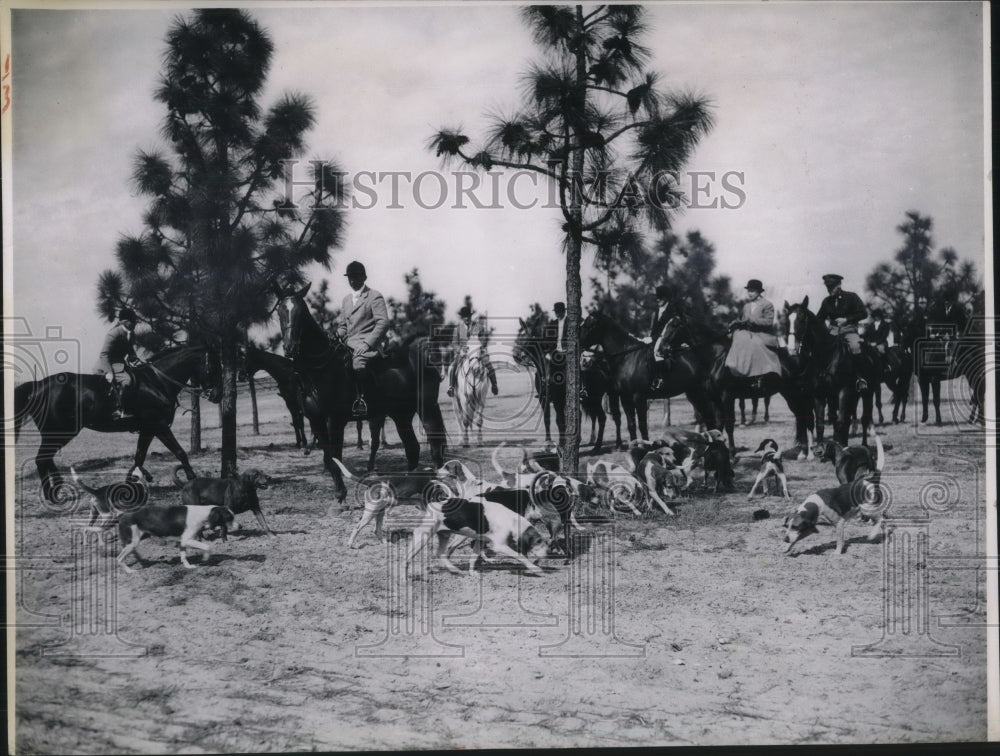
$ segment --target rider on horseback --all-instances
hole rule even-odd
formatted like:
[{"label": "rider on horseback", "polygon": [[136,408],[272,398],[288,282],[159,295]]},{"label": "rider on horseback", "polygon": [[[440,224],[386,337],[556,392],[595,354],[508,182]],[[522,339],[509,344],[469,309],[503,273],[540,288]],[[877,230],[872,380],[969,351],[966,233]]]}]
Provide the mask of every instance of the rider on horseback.
[{"label": "rider on horseback", "polygon": [[[105,338],[95,372],[104,376],[109,384],[109,395],[114,403],[113,420],[120,420],[132,417],[123,408],[123,388],[132,384],[131,374],[124,368],[130,363],[139,362],[134,347],[135,336],[134,331],[137,320],[136,314],[130,307],[122,307],[118,314],[118,322],[110,329]],[[123,366],[121,370],[116,370],[115,365]]]},{"label": "rider on horseback", "polygon": [[457,367],[462,358],[466,356],[470,339],[475,338],[480,341],[479,359],[487,373],[493,395],[498,395],[498,388],[495,371],[484,343],[487,336],[481,320],[472,323],[473,310],[467,303],[458,312],[461,319],[454,331],[452,337],[452,349],[453,357],[449,370],[449,387],[447,393],[449,397],[454,397],[457,380]]},{"label": "rider on horseback", "polygon": [[778,343],[774,328],[774,305],[762,296],[764,289],[761,281],[757,279],[750,279],[745,287],[750,300],[744,304],[740,319],[732,323],[729,328],[732,335],[732,342],[725,361],[725,365],[733,376],[753,379],[757,391],[761,388],[763,377],[768,374],[781,375],[781,365],[777,353]]},{"label": "rider on horseback", "polygon": [[672,292],[669,286],[665,284],[660,284],[655,288],[656,309],[651,318],[650,339],[653,343],[653,369],[654,379],[651,389],[654,393],[662,389],[664,381],[662,373],[669,345],[665,344],[663,337],[665,325],[675,313],[675,308],[671,306],[670,300]]},{"label": "rider on horseback", "polygon": [[374,392],[374,377],[369,366],[369,361],[378,354],[377,347],[389,324],[387,307],[383,295],[365,285],[367,277],[364,265],[356,260],[347,265],[345,274],[352,292],[344,298],[342,305],[342,317],[337,330],[340,337],[352,351],[352,367],[357,396],[352,406],[352,414],[359,419],[368,415],[368,408],[365,398],[372,399]]},{"label": "rider on horseback", "polygon": [[841,338],[847,345],[855,374],[858,376],[856,386],[857,391],[862,392],[868,389],[868,382],[862,376],[867,372],[862,351],[861,339],[858,330],[858,324],[867,317],[867,311],[858,294],[842,290],[841,285],[844,276],[837,274],[826,274],[821,278],[829,294],[823,301],[817,315],[821,322],[828,322],[830,334]]},{"label": "rider on horseback", "polygon": [[871,320],[863,324],[864,328],[863,337],[865,341],[875,347],[878,352],[883,356],[887,352],[888,346],[888,339],[891,328],[891,324],[885,320],[884,310],[880,308],[876,307],[871,309]]}]

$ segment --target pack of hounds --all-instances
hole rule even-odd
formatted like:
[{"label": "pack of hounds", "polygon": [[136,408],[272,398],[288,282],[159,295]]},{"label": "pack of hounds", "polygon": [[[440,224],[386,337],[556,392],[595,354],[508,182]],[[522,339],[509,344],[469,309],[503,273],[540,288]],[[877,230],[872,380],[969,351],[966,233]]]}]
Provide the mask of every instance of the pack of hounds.
[{"label": "pack of hounds", "polygon": [[[731,454],[719,431],[676,431],[659,440],[633,444],[623,464],[606,459],[586,463],[586,477],[560,473],[560,454],[550,449],[532,453],[522,448],[520,461],[512,471],[504,468],[499,459],[504,443],[493,449],[491,460],[495,481],[476,474],[462,460],[451,460],[440,467],[405,472],[356,474],[335,459],[345,480],[353,481],[364,509],[346,544],[356,549],[362,530],[374,521],[376,538],[384,538],[383,524],[388,510],[398,505],[415,505],[407,524],[413,535],[406,559],[408,575],[415,557],[433,541],[430,558],[447,571],[463,574],[451,559],[461,546],[471,546],[467,574],[473,574],[479,563],[511,559],[533,574],[541,574],[540,560],[561,555],[568,561],[573,558],[573,534],[610,521],[609,514],[626,511],[638,516],[654,505],[666,515],[675,515],[700,471],[703,490],[733,491],[734,472]],[[88,527],[100,530],[116,526],[122,548],[116,560],[128,572],[134,571],[125,561],[131,553],[142,563],[136,548],[144,537],[179,539],[180,561],[187,568],[195,567],[188,560],[189,548],[206,558],[211,547],[205,539],[216,533],[224,543],[237,515],[251,511],[267,537],[274,536],[262,512],[258,493],[274,481],[260,470],[250,470],[235,478],[196,478],[181,484],[181,504],[157,505],[149,503],[149,473],[135,467],[123,482],[97,488],[86,485],[71,467],[74,483],[91,507]],[[880,437],[875,434],[875,451],[866,446],[844,447],[830,440],[815,447],[816,459],[833,465],[838,484],[810,493],[783,522],[785,553],[824,524],[836,526],[836,552],[844,553],[846,521],[856,516],[873,524],[867,539],[876,542],[883,533],[884,492],[880,480],[886,452]],[[764,439],[753,453],[761,458],[748,498],[772,493],[791,499],[780,446],[771,438]],[[753,519],[770,517],[766,510],[757,510]]]}]

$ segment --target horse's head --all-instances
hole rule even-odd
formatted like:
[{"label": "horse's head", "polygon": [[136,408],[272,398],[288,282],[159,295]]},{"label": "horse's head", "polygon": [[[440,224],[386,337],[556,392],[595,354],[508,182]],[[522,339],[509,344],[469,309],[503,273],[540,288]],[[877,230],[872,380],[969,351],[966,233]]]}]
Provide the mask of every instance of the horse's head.
[{"label": "horse's head", "polygon": [[600,322],[601,318],[600,314],[595,311],[589,313],[580,325],[580,342],[581,348],[586,348],[595,346],[599,341]]},{"label": "horse's head", "polygon": [[196,379],[207,399],[213,403],[217,403],[221,400],[222,392],[222,374],[219,356],[211,349],[206,347],[200,361]]},{"label": "horse's head", "polygon": [[676,347],[685,342],[691,343],[692,340],[690,328],[686,320],[679,314],[673,314],[664,325],[661,335],[664,344],[670,347]]},{"label": "horse's head", "polygon": [[283,347],[285,355],[291,359],[296,359],[301,349],[303,332],[306,323],[313,320],[304,298],[312,284],[308,284],[299,290],[287,289],[283,290],[275,287],[275,291],[278,298],[276,308],[278,312]]},{"label": "horse's head", "polygon": [[786,341],[788,353],[797,356],[802,352],[803,346],[809,342],[810,323],[815,320],[815,316],[808,309],[808,296],[806,296],[801,303],[792,303],[784,302],[781,316],[779,318],[779,323]]},{"label": "horse's head", "polygon": [[535,367],[539,365],[545,351],[545,322],[539,322],[532,326],[521,317],[518,333],[511,351],[511,355],[516,363],[523,367]]}]

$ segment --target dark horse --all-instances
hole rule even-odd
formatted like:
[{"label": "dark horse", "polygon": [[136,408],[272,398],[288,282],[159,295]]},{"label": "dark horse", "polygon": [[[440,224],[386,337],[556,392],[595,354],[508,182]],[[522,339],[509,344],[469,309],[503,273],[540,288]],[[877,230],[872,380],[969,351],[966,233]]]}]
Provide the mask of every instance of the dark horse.
[{"label": "dark horse", "polygon": [[78,374],[65,372],[22,384],[15,389],[15,439],[25,418],[30,416],[41,434],[41,443],[35,460],[46,500],[56,502],[55,491],[62,481],[53,457],[85,428],[101,432],[135,432],[139,435],[133,465],[141,469],[153,438],[158,438],[179,460],[189,480],[196,477],[187,457],[171,430],[180,392],[191,382],[204,388],[208,399],[216,404],[221,396],[219,363],[215,354],[203,346],[185,345],[169,349],[131,369],[133,384],[126,394],[127,408],[133,416],[117,421],[112,419],[114,404],[109,394],[109,384],[101,374]]},{"label": "dark horse", "polygon": [[546,443],[551,443],[551,427],[550,410],[554,412],[561,446],[564,440],[565,431],[566,383],[565,366],[560,357],[552,354],[556,344],[555,328],[550,324],[543,324],[532,330],[524,320],[520,318],[520,326],[513,351],[513,357],[518,364],[533,369],[534,389],[542,411]]},{"label": "dark horse", "polygon": [[625,414],[631,441],[637,440],[636,424],[643,440],[648,440],[647,416],[649,398],[669,398],[684,393],[695,410],[711,429],[717,427],[715,409],[708,394],[705,378],[691,354],[681,353],[669,357],[662,390],[655,393],[650,389],[654,368],[652,346],[636,338],[617,322],[599,312],[591,312],[581,325],[580,334],[581,347],[585,348],[600,344],[608,363],[612,390],[618,395]]},{"label": "dark horse", "polygon": [[263,350],[251,345],[246,349],[244,365],[247,377],[251,377],[260,370],[267,372],[276,382],[278,395],[283,399],[290,414],[296,440],[296,448],[309,449],[309,441],[305,432],[301,390],[291,359]]},{"label": "dark horse", "polygon": [[[861,376],[856,374],[846,342],[831,334],[817,316],[808,309],[808,295],[801,303],[786,305],[786,335],[789,353],[799,359],[813,403],[817,443],[823,440],[826,407],[836,408],[833,439],[846,447],[848,443],[851,418],[855,416],[859,398],[862,403],[862,444],[867,445],[868,432],[872,423],[873,393],[882,381],[880,361],[872,356],[870,347],[863,347],[865,369]],[[868,385],[864,391],[857,391],[857,380],[862,377]]]},{"label": "dark horse", "polygon": [[782,373],[768,373],[758,379],[734,375],[724,364],[732,341],[729,337],[683,314],[676,314],[664,326],[662,338],[672,351],[683,354],[682,345],[687,344],[689,353],[697,363],[699,374],[707,377],[709,393],[717,409],[717,423],[725,429],[731,451],[735,450],[734,435],[736,400],[751,399],[755,402],[761,398],[767,400],[777,392],[784,398],[795,419],[796,426],[795,443],[803,447],[806,456],[810,454],[807,433],[810,428],[809,420],[811,416],[809,397],[799,377],[796,367],[786,352],[776,351]]},{"label": "dark horse", "polygon": [[[314,319],[303,298],[308,290],[307,286],[298,291],[280,292],[278,307],[284,351],[293,363],[303,388],[304,410],[323,450],[324,465],[334,479],[336,500],[343,502],[347,493],[339,470],[331,460],[342,458],[345,425],[352,420],[351,407],[356,396],[351,364],[351,350],[343,341],[329,337]],[[417,337],[401,344],[390,356],[374,358],[369,365],[375,376],[375,395],[367,398],[371,444],[368,470],[372,470],[386,417],[392,418],[404,447],[409,470],[415,469],[419,461],[419,443],[413,430],[413,416],[419,413],[429,442],[434,463],[439,467],[444,463],[445,429],[438,401],[440,374],[431,350],[433,346],[427,337]]]},{"label": "dark horse", "polygon": [[608,406],[614,422],[616,434],[615,449],[625,448],[621,438],[621,414],[618,396],[612,385],[609,364],[602,353],[586,351],[581,356],[581,405],[584,415],[591,419],[591,440],[594,455],[602,452],[607,413],[603,406],[603,397],[608,396]]},{"label": "dark horse", "polygon": [[928,399],[933,398],[936,425],[942,425],[940,410],[941,381],[962,377],[966,379],[971,390],[971,412],[969,423],[984,423],[985,379],[986,360],[984,332],[975,333],[971,326],[982,327],[981,321],[970,322],[963,308],[957,304],[949,307],[939,305],[927,323],[911,323],[906,338],[913,348],[914,369],[920,390],[922,407],[921,422],[928,422]]}]

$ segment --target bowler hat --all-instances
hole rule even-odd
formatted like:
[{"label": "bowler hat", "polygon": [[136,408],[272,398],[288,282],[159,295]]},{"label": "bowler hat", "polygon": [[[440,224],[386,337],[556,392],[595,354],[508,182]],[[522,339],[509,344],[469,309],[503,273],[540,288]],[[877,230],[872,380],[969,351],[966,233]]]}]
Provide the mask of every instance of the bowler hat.
[{"label": "bowler hat", "polygon": [[822,276],[822,280],[825,282],[829,280],[839,282],[843,280],[843,276],[838,274],[826,274]]},{"label": "bowler hat", "polygon": [[554,303],[553,307],[555,311],[565,311],[566,307],[564,302],[560,301]]},{"label": "bowler hat", "polygon": [[745,289],[749,291],[763,292],[764,288],[761,281],[757,279],[750,279],[746,285]]},{"label": "bowler hat", "polygon": [[460,317],[470,317],[473,313],[472,308],[468,305],[464,305],[459,309],[458,313]]},{"label": "bowler hat", "polygon": [[118,316],[118,320],[130,320],[134,322],[138,319],[137,318],[135,311],[128,307],[124,307],[119,310]]},{"label": "bowler hat", "polygon": [[361,262],[353,261],[347,265],[345,272],[345,276],[352,276],[357,275],[362,277],[366,277],[366,270],[364,265]]},{"label": "bowler hat", "polygon": [[667,299],[670,295],[670,288],[665,284],[660,284],[655,289],[655,294],[656,298],[663,299]]}]

